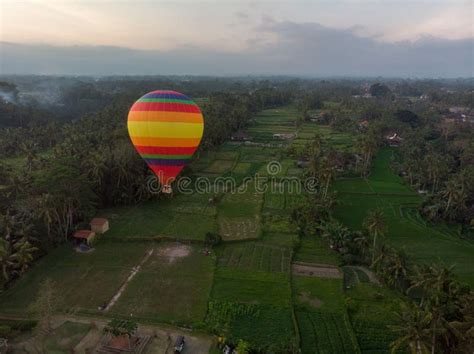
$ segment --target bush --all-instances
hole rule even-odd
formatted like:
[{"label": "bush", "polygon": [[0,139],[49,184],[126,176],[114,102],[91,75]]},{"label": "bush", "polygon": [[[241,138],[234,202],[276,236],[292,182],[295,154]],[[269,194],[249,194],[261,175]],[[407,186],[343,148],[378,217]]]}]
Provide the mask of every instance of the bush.
[{"label": "bush", "polygon": [[222,240],[221,236],[215,233],[209,232],[207,232],[205,236],[205,244],[211,246],[216,246],[220,244]]},{"label": "bush", "polygon": [[10,334],[11,330],[12,330],[10,326],[6,325],[0,325],[0,337],[6,337]]},{"label": "bush", "polygon": [[37,324],[37,321],[33,320],[1,320],[0,323],[0,328],[3,327],[10,327],[11,330],[26,331],[32,330]]}]

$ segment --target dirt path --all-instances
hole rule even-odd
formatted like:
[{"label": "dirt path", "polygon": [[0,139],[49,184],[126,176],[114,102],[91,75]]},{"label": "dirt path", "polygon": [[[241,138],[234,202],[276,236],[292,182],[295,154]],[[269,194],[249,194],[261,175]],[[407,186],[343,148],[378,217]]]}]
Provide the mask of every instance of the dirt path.
[{"label": "dirt path", "polygon": [[105,308],[104,311],[108,311],[117,301],[120,297],[130,281],[132,280],[139,271],[140,270],[142,265],[146,262],[153,253],[155,249],[150,249],[146,254],[137,266],[133,267],[131,272],[126,280],[122,285],[117,292],[112,298]]},{"label": "dirt path", "polygon": [[373,272],[362,266],[352,266],[352,268],[356,268],[364,272],[368,277],[370,281],[371,282],[380,285],[380,284],[379,280],[378,280]]},{"label": "dirt path", "polygon": [[319,277],[328,278],[342,278],[342,274],[339,268],[330,265],[318,264],[305,263],[299,262],[294,262],[292,265],[292,273],[296,275],[305,276]]}]

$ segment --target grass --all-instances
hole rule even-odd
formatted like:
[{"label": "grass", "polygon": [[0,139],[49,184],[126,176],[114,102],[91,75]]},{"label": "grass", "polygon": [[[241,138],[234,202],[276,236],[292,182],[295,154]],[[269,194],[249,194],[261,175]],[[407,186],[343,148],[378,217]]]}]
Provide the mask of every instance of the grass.
[{"label": "grass", "polygon": [[161,235],[183,240],[190,239],[203,241],[207,232],[215,232],[217,228],[214,216],[208,216],[195,214],[173,213],[170,219],[171,219],[167,226],[162,230]]},{"label": "grass", "polygon": [[65,353],[63,354],[70,353],[73,349],[91,329],[91,326],[88,324],[79,323],[67,321],[61,325],[48,335],[43,344],[44,350],[48,353],[54,354]]},{"label": "grass", "polygon": [[163,229],[169,224],[170,218],[163,206],[163,203],[152,201],[137,206],[121,207],[107,210],[103,212],[104,216],[110,219],[110,230],[107,232],[106,237],[135,237],[133,236],[149,237],[156,236],[162,233]]},{"label": "grass", "polygon": [[403,300],[397,293],[384,287],[369,283],[360,283],[353,287],[347,292],[350,319],[362,353],[389,353],[389,348],[390,342],[396,339],[396,335],[393,334],[387,326],[394,324],[396,320],[395,313],[399,308],[400,304]]},{"label": "grass", "polygon": [[294,276],[292,281],[296,307],[296,316],[301,337],[301,347],[302,353],[358,353],[359,350],[357,342],[346,313],[345,302],[342,292],[342,280],[323,278]]},{"label": "grass", "polygon": [[300,244],[298,249],[295,255],[295,260],[302,262],[325,264],[335,265],[339,265],[342,261],[340,257],[339,253],[329,250],[329,245],[323,240],[319,237],[310,237],[306,236],[301,238]]},{"label": "grass", "polygon": [[214,160],[211,164],[211,165],[206,169],[202,171],[206,173],[217,174],[222,174],[231,170],[234,165],[234,161],[232,160]]},{"label": "grass", "polygon": [[218,250],[218,265],[223,266],[232,267],[255,270],[256,271],[279,272],[290,272],[291,249],[287,248],[270,245],[268,243],[256,242],[248,242],[246,243],[222,245]]},{"label": "grass", "polygon": [[[333,188],[339,191],[339,204],[336,209],[335,216],[350,228],[355,229],[361,229],[364,219],[370,210],[380,208],[384,211],[388,232],[384,240],[399,249],[405,249],[406,253],[410,255],[414,261],[428,263],[435,262],[445,264],[446,266],[455,265],[454,271],[458,275],[460,280],[474,287],[474,257],[474,243],[460,238],[442,226],[431,225],[423,221],[416,210],[422,199],[414,192],[409,190],[403,183],[402,179],[393,173],[390,169],[389,163],[392,158],[392,149],[386,148],[380,151],[375,160],[373,170],[368,181],[356,179],[339,180]],[[376,192],[372,194],[355,194],[346,191],[355,189],[366,182]]]},{"label": "grass", "polygon": [[0,295],[0,305],[2,312],[25,313],[30,305],[35,299],[40,283],[50,277],[55,283],[64,304],[62,308],[69,310],[74,309],[88,311],[96,311],[99,306],[109,301],[128,276],[131,270],[145,254],[150,245],[138,243],[121,243],[103,242],[96,245],[96,249],[92,253],[84,254],[75,252],[70,245],[64,245],[55,249],[47,256],[42,259],[6,292]]},{"label": "grass", "polygon": [[264,304],[282,307],[286,307],[290,306],[290,294],[289,275],[284,273],[255,271],[232,267],[218,267],[215,272],[214,281],[212,292],[212,299],[216,301],[231,302],[253,304]]},{"label": "grass", "polygon": [[329,313],[316,311],[306,312],[297,310],[296,315],[301,336],[301,353],[305,354],[324,353],[344,353],[351,354],[360,352],[358,345],[350,324],[346,317],[342,314],[338,313]]},{"label": "grass", "polygon": [[156,248],[154,253],[146,262],[129,284],[117,303],[111,309],[111,313],[128,314],[134,317],[155,321],[186,325],[195,325],[203,322],[207,308],[207,301],[211,287],[213,274],[214,258],[206,255],[197,247],[190,247],[191,252],[188,256],[171,260],[159,253],[161,248]]},{"label": "grass", "polygon": [[[344,303],[344,298],[342,294],[342,290],[343,284],[342,279],[338,279],[298,276],[293,276],[293,287],[297,305],[301,308],[305,308],[309,310],[319,309],[328,312],[345,312]],[[312,305],[311,302],[318,302],[317,306]]]}]

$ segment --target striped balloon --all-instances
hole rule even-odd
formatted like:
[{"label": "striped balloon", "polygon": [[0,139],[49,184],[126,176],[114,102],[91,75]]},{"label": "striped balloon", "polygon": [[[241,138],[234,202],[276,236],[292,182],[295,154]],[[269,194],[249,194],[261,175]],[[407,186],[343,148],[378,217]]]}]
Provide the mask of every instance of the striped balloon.
[{"label": "striped balloon", "polygon": [[197,105],[185,95],[174,91],[157,90],[143,96],[132,105],[128,117],[128,131],[131,139],[137,151],[156,175],[162,184],[164,193],[172,191],[170,185],[182,169],[190,160],[200,143],[204,129],[202,113]]}]

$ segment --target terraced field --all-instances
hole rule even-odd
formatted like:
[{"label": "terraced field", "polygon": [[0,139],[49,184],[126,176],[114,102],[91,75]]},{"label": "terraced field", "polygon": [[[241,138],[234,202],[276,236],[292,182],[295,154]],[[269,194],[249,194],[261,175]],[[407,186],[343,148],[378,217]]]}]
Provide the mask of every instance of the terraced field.
[{"label": "terraced field", "polygon": [[369,210],[379,208],[383,210],[387,219],[388,233],[386,237],[387,241],[397,248],[403,249],[417,262],[441,262],[448,266],[454,264],[456,272],[462,280],[474,287],[474,257],[474,243],[459,238],[453,230],[446,226],[440,225],[430,225],[421,218],[416,209],[423,199],[407,187],[399,177],[392,172],[389,165],[395,150],[389,148],[385,148],[380,151],[375,160],[372,172],[368,179],[355,178],[336,181],[333,187],[339,194],[339,204],[336,210],[336,217],[353,229],[360,229],[363,221]]}]

